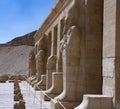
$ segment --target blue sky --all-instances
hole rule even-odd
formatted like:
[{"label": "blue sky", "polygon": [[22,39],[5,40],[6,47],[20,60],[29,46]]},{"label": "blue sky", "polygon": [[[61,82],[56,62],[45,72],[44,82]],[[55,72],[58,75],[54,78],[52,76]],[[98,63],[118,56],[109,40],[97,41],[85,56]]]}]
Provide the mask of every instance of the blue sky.
[{"label": "blue sky", "polygon": [[45,19],[52,8],[56,1],[57,0],[0,0],[0,43],[4,43],[8,41],[9,41],[14,38],[25,34],[38,29]]}]

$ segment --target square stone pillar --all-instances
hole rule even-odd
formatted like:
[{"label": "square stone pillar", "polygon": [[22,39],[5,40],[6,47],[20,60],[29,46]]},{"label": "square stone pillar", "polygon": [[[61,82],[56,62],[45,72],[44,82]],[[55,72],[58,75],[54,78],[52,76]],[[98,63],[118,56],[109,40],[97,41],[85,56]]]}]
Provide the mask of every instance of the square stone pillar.
[{"label": "square stone pillar", "polygon": [[[102,47],[103,29],[103,0],[86,0],[85,5],[85,39],[84,44],[85,54],[84,58],[85,58],[84,77],[84,94],[102,94]],[[91,107],[89,104],[87,107],[80,106],[85,104],[82,103],[81,105],[74,109],[98,109],[100,108],[95,108],[96,104],[95,107],[92,103]],[[99,101],[101,101],[99,97],[98,98],[97,97],[98,101],[96,101],[96,98],[92,97],[93,101],[91,102],[97,103]],[[83,102],[87,105],[89,101],[85,101],[83,97]],[[96,102],[94,102],[95,100]],[[102,107],[101,109],[103,109]],[[91,100],[91,97],[90,98]]]},{"label": "square stone pillar", "polygon": [[116,0],[112,1],[114,0],[105,0],[104,3],[104,19],[103,28],[104,26],[103,31],[103,94],[108,95],[109,95],[113,96],[115,92],[114,93],[115,83],[115,73],[114,75],[115,67],[115,39],[116,41],[115,36],[115,32],[116,16],[115,18],[116,14]]},{"label": "square stone pillar", "polygon": [[53,28],[52,29],[52,34],[51,43],[52,41],[51,50],[51,55],[56,55],[57,53],[57,41],[58,29],[58,25],[57,25]]},{"label": "square stone pillar", "polygon": [[62,68],[62,54],[60,50],[60,42],[63,36],[62,33],[63,33],[64,19],[61,19],[58,23],[58,29],[57,42],[57,54],[56,67],[56,71],[58,72],[62,72],[63,71]]},{"label": "square stone pillar", "polygon": [[86,7],[85,24],[86,28],[85,35],[85,93],[94,94],[101,94],[102,92],[102,46],[103,28],[103,0],[87,0],[86,3]]},{"label": "square stone pillar", "polygon": [[[61,107],[58,107],[59,103],[58,101],[60,101],[66,108],[67,109],[72,109],[79,104],[80,101],[82,101],[82,97],[84,90],[84,65],[83,60],[84,62],[83,56],[84,58],[83,54],[84,48],[83,49],[84,43],[84,37],[83,33],[84,27],[82,23],[83,23],[84,11],[84,0],[73,0],[69,6],[71,6],[66,8],[68,8],[68,12],[66,16],[66,19],[68,15],[68,18],[73,19],[69,22],[75,22],[72,26],[70,25],[65,24],[65,31],[64,36],[61,41],[61,49],[64,49],[60,51],[62,51],[63,69],[63,90],[61,94],[54,98],[55,99],[51,101],[51,108],[54,109],[61,109]],[[75,20],[75,17],[72,18],[71,15],[74,16],[78,16],[76,17],[79,19]],[[65,20],[66,22],[70,20],[66,20]],[[78,13],[79,11],[79,15]]]},{"label": "square stone pillar", "polygon": [[114,108],[116,109],[120,109],[120,60],[119,62],[120,58],[120,1],[118,0],[105,0],[104,3],[104,26],[103,49],[104,47],[103,52],[103,94],[105,94],[113,96]]},{"label": "square stone pillar", "polygon": [[57,52],[57,39],[58,29],[58,25],[56,25],[53,29],[52,27],[52,32],[49,33],[51,34],[49,34],[51,38],[50,37],[51,41],[51,53],[47,60],[47,66],[46,64],[47,68],[47,70],[46,73],[47,71],[46,76],[46,87],[47,85],[46,89],[49,89],[52,85],[52,72],[56,72],[56,66]]},{"label": "square stone pillar", "polygon": [[[54,27],[53,32],[54,30],[53,34],[54,42],[52,38],[52,43],[55,43],[53,44],[52,44],[51,55],[48,59],[47,66],[47,90],[45,91],[45,95],[46,94],[51,97],[53,98],[61,93],[63,88],[63,82],[62,71],[61,73],[62,69],[62,54],[60,52],[59,48],[61,36],[62,30],[61,32],[62,25],[62,21],[59,21],[57,25],[57,26]],[[43,94],[44,101],[45,100],[51,100],[47,98],[48,97]],[[55,73],[53,75],[53,72],[57,72]]]},{"label": "square stone pillar", "polygon": [[115,76],[115,95],[116,105],[116,109],[120,109],[120,0],[117,0],[116,3],[116,8],[117,6],[116,11],[117,11],[116,14],[116,52],[115,50],[116,55],[115,66],[116,64],[115,69],[116,69]]}]

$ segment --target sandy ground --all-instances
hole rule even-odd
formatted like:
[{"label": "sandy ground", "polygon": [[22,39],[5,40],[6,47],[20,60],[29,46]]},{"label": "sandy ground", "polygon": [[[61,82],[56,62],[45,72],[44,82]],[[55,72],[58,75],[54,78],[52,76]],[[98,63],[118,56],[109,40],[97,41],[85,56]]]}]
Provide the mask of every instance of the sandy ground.
[{"label": "sandy ground", "polygon": [[32,48],[32,46],[23,45],[21,46],[5,47],[0,47],[0,75],[5,74],[13,74],[11,75],[18,74],[26,74],[28,73],[29,61],[28,62],[29,58],[29,53]]}]

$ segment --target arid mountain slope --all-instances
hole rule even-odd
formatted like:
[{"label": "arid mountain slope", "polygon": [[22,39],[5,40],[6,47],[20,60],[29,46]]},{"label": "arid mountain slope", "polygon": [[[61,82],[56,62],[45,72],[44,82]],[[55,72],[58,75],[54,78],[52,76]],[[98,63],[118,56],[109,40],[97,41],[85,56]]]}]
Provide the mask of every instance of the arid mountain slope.
[{"label": "arid mountain slope", "polygon": [[31,49],[32,49],[34,44],[34,40],[33,35],[35,34],[35,30],[34,32],[28,34],[14,39],[11,41],[5,44],[0,44],[0,75],[7,74],[13,75],[26,74],[28,73],[28,68],[29,64],[28,59],[29,61],[29,53]]},{"label": "arid mountain slope", "polygon": [[37,31],[34,31],[32,32],[19,37],[17,37],[10,41],[4,44],[0,44],[0,46],[18,46],[25,45],[34,46],[34,38],[33,37],[36,32]]}]

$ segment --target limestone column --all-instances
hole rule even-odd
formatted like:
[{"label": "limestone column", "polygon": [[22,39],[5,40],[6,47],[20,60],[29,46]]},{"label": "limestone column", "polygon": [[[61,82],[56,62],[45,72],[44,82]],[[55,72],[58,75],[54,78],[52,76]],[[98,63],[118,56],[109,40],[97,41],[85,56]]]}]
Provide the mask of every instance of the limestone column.
[{"label": "limestone column", "polygon": [[59,102],[56,101],[58,101],[62,102],[66,109],[72,109],[79,104],[80,101],[82,101],[82,96],[84,88],[83,86],[84,82],[84,75],[83,67],[84,69],[83,63],[81,63],[83,60],[83,37],[84,39],[83,35],[84,31],[83,30],[83,24],[84,6],[84,1],[80,0],[73,0],[71,3],[65,18],[64,36],[61,41],[61,45],[60,47],[62,52],[63,66],[63,91],[60,95],[56,97],[51,101],[52,105],[52,109],[63,109],[56,106],[59,105]]},{"label": "limestone column", "polygon": [[94,94],[101,94],[102,92],[102,48],[103,30],[103,0],[87,0],[86,2],[85,21],[86,19],[85,24],[86,28],[85,33],[86,34],[85,41],[85,73],[85,93]]},{"label": "limestone column", "polygon": [[44,33],[43,37],[42,35],[38,43],[38,52],[36,56],[36,64],[37,76],[36,74],[37,78],[36,81],[34,81],[33,85],[35,89],[36,90],[40,90],[40,88],[44,88],[45,90],[46,84],[46,76],[45,78],[46,70],[46,55],[47,57],[46,53],[47,49],[46,51],[46,43],[45,45],[46,41],[46,37],[47,37]]},{"label": "limestone column", "polygon": [[[53,98],[61,93],[63,89],[63,82],[62,67],[62,54],[60,52],[60,48],[59,50],[60,45],[60,41],[62,36],[61,37],[62,33],[63,19],[60,21],[59,20],[58,26],[58,30],[57,34],[53,34],[56,36],[57,40],[57,54],[56,56],[52,56],[50,57],[50,61],[54,60],[53,61],[52,63],[51,63],[48,61],[49,62],[48,69],[49,67],[54,65],[54,67],[53,67],[55,71],[52,70],[51,73],[47,73],[49,74],[48,77],[50,78],[48,83],[51,84],[51,88],[50,86],[49,89],[44,92],[49,96]],[[44,95],[44,100],[51,100],[49,99],[45,96]],[[54,64],[51,64],[53,63],[54,61]]]},{"label": "limestone column", "polygon": [[57,29],[55,28],[52,29],[51,40],[51,51],[50,55],[47,60],[47,72],[46,77],[47,75],[46,81],[47,79],[46,89],[49,89],[52,85],[52,72],[55,72],[56,70],[56,60],[57,56],[56,58],[57,48],[57,37],[56,39],[57,35],[56,37],[57,31]]},{"label": "limestone column", "polygon": [[64,20],[64,18],[62,19],[58,22],[58,29],[57,42],[57,57],[56,68],[56,72],[62,72],[63,71],[62,64],[62,53],[60,51],[60,41],[61,41],[63,37],[62,33],[63,34]]},{"label": "limestone column", "polygon": [[34,48],[30,51],[29,56],[29,76],[32,76],[36,74],[36,68],[35,59]]},{"label": "limestone column", "polygon": [[116,72],[115,73],[115,88],[116,86],[115,91],[115,101],[116,105],[115,103],[116,107],[115,105],[116,109],[119,109],[120,107],[120,1],[118,0],[116,2],[116,8],[117,6],[116,11],[116,51],[115,49],[116,54],[115,67]]},{"label": "limestone column", "polygon": [[46,41],[47,45],[46,43],[47,47],[47,59],[45,60],[48,60],[48,58],[51,54],[51,47],[52,43],[51,45],[52,41],[51,40],[52,36],[52,32],[50,31],[47,36],[46,38],[47,42]]},{"label": "limestone column", "polygon": [[[78,21],[80,23],[75,23],[75,22],[77,18],[70,16],[72,18],[68,18],[68,20],[71,20],[70,23],[66,28],[70,28],[68,27],[73,25],[70,24],[77,24],[75,25],[81,32],[75,33],[74,36],[78,42],[79,43],[72,44],[73,46],[70,47],[74,49],[73,50],[72,52],[69,56],[69,49],[67,52],[67,46],[70,46],[66,44],[66,53],[67,57],[63,56],[65,58],[66,62],[67,63],[63,62],[65,64],[62,66],[66,66],[66,68],[63,68],[63,74],[65,74],[64,79],[65,83],[64,84],[64,89],[63,93],[59,96],[56,98],[59,100],[61,100],[64,105],[67,109],[74,108],[77,103],[82,101],[82,97],[84,93],[99,94],[103,93],[102,92],[102,47],[102,25],[103,7],[103,1],[101,0],[98,1],[94,0],[87,0],[86,2],[85,21],[81,18],[84,18],[84,11],[85,5],[84,1],[80,0],[75,0],[77,4],[77,5],[74,6],[78,9],[76,10],[71,10],[68,12],[72,13],[79,15],[77,12],[81,13],[80,14],[80,17]],[[65,101],[71,101],[72,103],[65,104]],[[79,66],[79,69],[75,68],[75,66]],[[85,27],[85,35],[84,32],[83,27]],[[74,61],[75,59],[80,61],[81,62]],[[66,30],[68,33],[69,35],[69,30],[70,29]],[[82,24],[82,21],[86,22],[84,23],[86,24]],[[78,37],[76,34],[80,35],[79,36],[79,39]],[[74,43],[74,38],[72,41],[70,42],[72,43],[73,40]],[[73,32],[74,34],[74,29],[73,28]],[[69,13],[68,14],[67,16],[69,16]],[[70,58],[71,60],[69,63]],[[68,70],[68,71],[66,70],[67,68]],[[76,7],[78,6],[79,8]],[[77,55],[74,54],[76,53]],[[72,21],[73,19],[73,23]],[[84,45],[83,43],[84,41]],[[78,46],[79,44],[79,48]],[[80,48],[80,52],[79,50]],[[77,49],[77,53],[76,51]],[[72,59],[73,57],[73,61]],[[72,104],[73,102],[73,106]],[[71,104],[71,108],[70,106]]]},{"label": "limestone column", "polygon": [[34,81],[33,85],[34,85],[41,80],[41,75],[44,74],[45,70],[45,54],[44,50],[41,49],[41,51],[40,49],[36,56],[36,71],[37,69],[36,76],[36,81]]},{"label": "limestone column", "polygon": [[[36,56],[38,52],[38,42],[39,42],[38,40],[35,44],[34,54],[35,56],[35,65],[37,60],[36,57]],[[32,83],[30,83],[33,87],[34,83],[36,83],[37,77],[37,70],[36,68],[36,73],[35,78],[30,82]]]},{"label": "limestone column", "polygon": [[[109,100],[111,100],[111,98],[102,96],[102,48],[103,30],[103,0],[86,0],[85,5],[86,5],[85,16],[85,70],[84,75],[85,73],[84,90],[84,94],[92,94],[90,95],[84,95],[83,102],[76,108],[75,109],[97,109],[95,104],[92,107],[91,102],[94,102],[96,99],[96,103],[98,103],[102,108],[100,109],[105,109],[106,105],[102,104],[101,101],[101,100],[106,101],[106,103],[111,104],[111,102],[109,103]],[[83,107],[83,105],[85,105],[84,108]],[[97,93],[99,95],[96,95]],[[93,95],[94,93],[95,95]],[[97,108],[99,109],[99,107]]]},{"label": "limestone column", "polygon": [[114,106],[115,109],[120,109],[120,77],[120,61],[119,63],[120,57],[120,1],[118,0],[113,0],[115,1],[110,0],[106,0],[105,2],[104,0],[104,27],[103,44],[103,94],[104,94],[108,95],[113,96],[113,100]]},{"label": "limestone column", "polygon": [[36,79],[34,81],[33,80],[31,84],[33,87],[35,83],[36,84],[38,81],[39,77],[38,76],[38,71],[39,73],[38,69],[39,64],[38,66],[39,63],[38,62],[39,48],[40,50],[42,46],[38,46],[43,44],[42,43],[41,39],[37,41],[35,45],[35,54],[36,66]]},{"label": "limestone column", "polygon": [[35,48],[34,48],[30,51],[29,56],[29,76],[28,81],[29,83],[35,80],[36,78],[36,66],[35,53]]},{"label": "limestone column", "polygon": [[48,58],[47,63],[47,89],[49,89],[52,85],[52,73],[56,71],[56,58],[58,58],[54,55],[52,55]]},{"label": "limestone column", "polygon": [[114,96],[115,94],[115,90],[114,92],[115,86],[115,73],[114,75],[115,67],[115,48],[116,34],[115,36],[116,32],[116,26],[115,28],[116,22],[116,0],[112,1],[113,0],[108,0],[104,1],[104,20],[103,27],[104,25],[103,32],[103,94],[108,95]]},{"label": "limestone column", "polygon": [[51,54],[48,59],[47,62],[47,89],[49,89],[52,85],[52,72],[56,72],[56,67],[57,53],[57,39],[58,27],[56,26],[52,29],[52,33],[51,44]]}]

